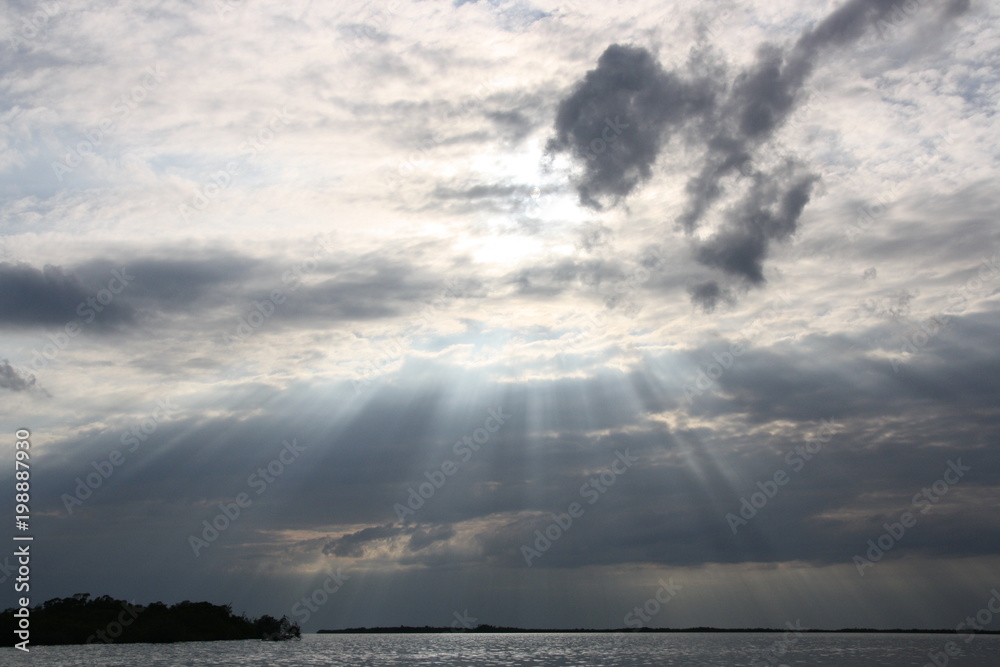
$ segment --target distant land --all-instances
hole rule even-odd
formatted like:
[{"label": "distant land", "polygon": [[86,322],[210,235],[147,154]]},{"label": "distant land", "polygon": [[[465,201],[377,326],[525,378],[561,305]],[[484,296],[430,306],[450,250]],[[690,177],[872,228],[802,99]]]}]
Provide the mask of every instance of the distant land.
[{"label": "distant land", "polygon": [[947,629],[884,629],[862,628],[822,629],[752,628],[724,628],[704,627],[680,628],[624,628],[602,629],[579,628],[569,629],[544,629],[504,627],[481,624],[474,628],[437,627],[433,626],[406,626],[338,629],[319,629],[316,634],[377,634],[462,633],[654,633],[783,633],[787,632],[824,633],[943,634],[967,634],[999,635],[1000,631],[972,630],[959,632]]},{"label": "distant land", "polygon": [[55,598],[33,607],[9,608],[0,613],[0,625],[13,640],[12,644],[30,639],[30,645],[53,645],[107,643],[169,643],[173,642],[257,639],[277,641],[300,638],[300,627],[285,617],[279,619],[266,615],[256,618],[233,614],[231,605],[218,605],[207,602],[184,601],[170,606],[158,601],[147,605],[137,605],[105,595],[92,599],[88,593],[82,593],[66,598]]}]

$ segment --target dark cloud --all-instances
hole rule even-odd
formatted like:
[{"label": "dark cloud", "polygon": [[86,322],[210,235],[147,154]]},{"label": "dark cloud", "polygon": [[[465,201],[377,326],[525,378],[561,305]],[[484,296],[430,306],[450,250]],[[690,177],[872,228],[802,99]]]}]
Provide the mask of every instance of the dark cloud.
[{"label": "dark cloud", "polygon": [[[268,269],[277,270],[261,260],[229,252],[189,253],[183,258],[139,257],[127,264],[128,272],[136,277],[124,295],[125,299],[143,304],[154,310],[189,310],[197,302],[206,298],[212,300],[219,296],[225,287],[248,282]],[[93,262],[79,269],[79,273],[97,276],[104,275],[114,268],[113,264],[105,260]]]},{"label": "dark cloud", "polygon": [[692,286],[689,290],[692,302],[702,308],[706,313],[712,313],[721,301],[726,301],[729,295],[716,281],[707,281]]},{"label": "dark cloud", "polygon": [[754,284],[764,283],[763,264],[771,241],[788,239],[796,230],[798,219],[809,200],[816,177],[811,175],[800,176],[772,174],[766,175],[755,175],[752,189],[728,216],[727,225],[701,246],[697,254],[698,261]]},{"label": "dark cloud", "polygon": [[386,525],[369,527],[340,537],[330,541],[323,547],[323,553],[335,557],[348,557],[357,558],[365,555],[365,547],[372,543],[408,536],[407,549],[411,552],[418,552],[435,543],[448,540],[455,535],[454,529],[447,525],[432,526],[396,525],[388,524]]},{"label": "dark cloud", "polygon": [[21,392],[30,390],[35,387],[36,381],[34,375],[27,373],[23,373],[12,367],[7,359],[3,359],[0,363],[0,389],[6,389],[15,392]]},{"label": "dark cloud", "polygon": [[408,545],[409,550],[416,552],[421,550],[437,542],[446,541],[454,537],[456,533],[451,526],[444,525],[442,526],[435,526],[428,528],[419,528],[414,531],[411,536]]},{"label": "dark cloud", "polygon": [[[794,233],[817,178],[798,166],[791,176],[786,165],[767,172],[755,166],[756,157],[804,97],[804,88],[824,49],[852,44],[895,11],[900,11],[896,0],[851,0],[801,35],[790,48],[769,44],[761,45],[754,63],[730,78],[726,67],[713,61],[708,50],[694,50],[684,71],[665,71],[650,52],[640,47],[611,44],[600,57],[597,64],[559,105],[550,150],[570,152],[585,168],[578,188],[582,204],[599,208],[602,197],[617,202],[651,177],[652,167],[670,136],[683,129],[687,143],[701,148],[700,165],[686,187],[688,202],[677,223],[691,233],[725,192],[728,179],[738,184],[750,178],[750,192],[726,214],[726,225],[697,252],[699,261],[756,286],[764,282],[763,263],[772,241],[785,239]],[[942,15],[951,19],[968,9],[968,2],[951,2]],[[698,305],[713,306],[710,290],[691,294]]]},{"label": "dark cloud", "polygon": [[[123,290],[122,280],[110,273],[104,277],[105,284],[85,285],[73,272],[65,272],[61,267],[48,265],[41,270],[26,264],[0,263],[0,326],[14,326],[18,327],[64,325],[87,317],[93,311],[95,326],[100,327],[130,321],[133,313],[109,289],[108,282],[114,280],[112,288],[119,292]],[[94,300],[100,297],[105,299],[99,303]]]},{"label": "dark cloud", "polygon": [[401,526],[385,525],[365,528],[356,532],[345,535],[329,542],[323,549],[324,554],[340,557],[360,557],[364,555],[364,547],[369,543],[396,537],[407,532],[407,528]]},{"label": "dark cloud", "polygon": [[607,196],[617,200],[629,194],[642,182],[650,178],[651,170],[669,131],[690,119],[704,113],[713,106],[715,91],[714,82],[705,79],[689,80],[665,70],[648,51],[640,47],[612,44],[599,58],[597,68],[588,72],[569,97],[560,102],[555,121],[556,136],[549,142],[549,151],[568,151],[582,162],[585,169],[583,180],[578,186],[581,202],[591,207],[600,208],[599,198]]}]

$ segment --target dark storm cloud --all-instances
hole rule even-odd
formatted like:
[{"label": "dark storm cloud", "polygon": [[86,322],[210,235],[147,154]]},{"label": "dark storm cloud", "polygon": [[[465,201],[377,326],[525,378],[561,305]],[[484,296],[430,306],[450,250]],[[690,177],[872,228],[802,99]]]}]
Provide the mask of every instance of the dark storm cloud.
[{"label": "dark storm cloud", "polygon": [[[94,300],[102,289],[122,291],[125,280],[110,272],[103,277],[104,285],[98,279],[92,284],[85,284],[72,272],[66,272],[61,267],[48,265],[41,269],[25,264],[0,263],[0,326],[63,326],[82,317],[78,309],[89,312],[88,300]],[[122,304],[120,299],[114,298],[101,304],[99,324],[105,325],[129,322],[132,318],[132,311]],[[113,281],[113,287],[109,288],[108,283]],[[109,292],[107,296],[116,296]]]},{"label": "dark storm cloud", "polygon": [[609,196],[616,200],[628,195],[642,182],[650,179],[652,167],[669,130],[704,113],[714,105],[715,83],[707,79],[689,80],[665,70],[646,49],[613,43],[599,58],[597,68],[588,72],[569,97],[559,104],[556,119],[556,135],[549,143],[549,150],[570,152],[584,164],[585,175],[578,187],[582,203],[600,209],[599,197]]},{"label": "dark storm cloud", "polygon": [[[994,429],[998,412],[990,407],[999,399],[997,386],[989,382],[1000,370],[994,350],[984,343],[1000,325],[1000,318],[995,313],[952,315],[946,327],[935,330],[922,347],[907,344],[915,338],[922,343],[927,319],[898,322],[876,321],[870,329],[860,331],[856,337],[873,341],[863,346],[845,335],[810,334],[766,348],[750,348],[705,391],[695,396],[689,410],[700,418],[713,419],[738,415],[752,423],[767,423],[783,420],[801,421],[822,412],[832,415],[850,415],[859,419],[875,418],[881,414],[900,414],[912,405],[936,405],[942,412],[936,418],[941,423],[955,419],[950,428],[962,433]],[[733,341],[711,343],[691,352],[691,360],[702,365],[729,349]],[[822,359],[836,359],[836,364],[819,363]]]},{"label": "dark storm cloud", "polygon": [[[137,302],[158,310],[186,310],[202,299],[213,300],[219,298],[221,288],[251,280],[268,268],[267,262],[227,252],[208,252],[204,253],[183,253],[189,256],[180,259],[152,257],[137,258],[128,263],[128,271],[136,277],[124,294],[125,299]],[[114,268],[109,261],[95,261],[77,270],[88,275],[99,276]]]},{"label": "dark storm cloud", "polygon": [[0,325],[17,326],[38,326],[61,325],[80,319],[98,329],[135,323],[140,312],[145,318],[180,311],[191,313],[200,308],[223,304],[237,295],[243,284],[266,275],[267,270],[279,273],[281,266],[269,267],[267,262],[229,253],[209,252],[182,259],[166,259],[154,257],[127,257],[121,260],[96,259],[69,269],[53,266],[37,269],[25,264],[0,264]]},{"label": "dark storm cloud", "polygon": [[[689,202],[677,222],[690,233],[724,194],[729,180],[740,182],[750,178],[750,192],[727,213],[725,226],[698,251],[698,260],[738,280],[758,285],[764,282],[763,265],[771,242],[785,240],[795,232],[817,176],[806,173],[793,157],[787,160],[797,173],[790,176],[788,165],[766,172],[755,165],[755,158],[804,97],[804,88],[824,49],[852,44],[899,9],[897,0],[852,0],[800,35],[792,47],[763,44],[754,62],[731,78],[725,67],[713,62],[708,54],[694,50],[685,71],[666,72],[649,52],[643,48],[613,44],[600,56],[597,64],[559,105],[550,150],[571,152],[584,166],[584,175],[578,187],[582,203],[599,209],[601,197],[617,202],[651,177],[652,167],[671,135],[682,132],[687,143],[701,147],[700,165],[686,187]],[[968,2],[952,2],[944,9],[943,18],[953,18],[968,9]],[[694,302],[710,309],[718,302],[695,292]]]},{"label": "dark storm cloud", "polygon": [[29,373],[23,373],[12,366],[6,358],[0,361],[0,389],[5,389],[15,392],[19,392],[28,391],[35,387],[36,381],[35,377]]},{"label": "dark storm cloud", "polygon": [[706,242],[697,252],[698,261],[708,266],[720,269],[726,273],[742,278],[753,284],[764,283],[763,261],[766,257],[770,241],[786,240],[795,232],[798,219],[809,200],[812,187],[817,177],[810,175],[781,177],[777,174],[763,175],[754,175],[754,184],[750,192],[728,216],[727,226]]},{"label": "dark storm cloud", "polygon": [[[370,388],[372,398],[346,417],[314,404],[348,405],[354,393],[350,386],[298,386],[286,391],[263,387],[231,400],[268,407],[250,418],[204,417],[182,412],[162,425],[86,504],[67,520],[100,521],[139,501],[158,507],[165,532],[180,545],[210,510],[247,488],[247,476],[276,456],[283,439],[295,437],[306,449],[225,535],[225,544],[259,544],[261,530],[330,530],[330,526],[352,526],[347,534],[310,547],[332,558],[386,558],[380,547],[392,544],[401,564],[446,567],[464,559],[523,568],[521,546],[572,502],[584,502],[579,489],[626,450],[639,459],[560,541],[532,567],[554,568],[633,563],[674,564],[808,561],[845,564],[882,523],[907,507],[913,495],[936,480],[952,458],[974,469],[936,513],[921,518],[919,530],[895,548],[889,559],[917,552],[945,556],[993,553],[997,540],[982,538],[982,526],[992,525],[987,506],[1000,484],[987,444],[1000,436],[997,387],[988,379],[1000,371],[982,339],[997,327],[995,314],[962,317],[895,373],[880,351],[847,353],[851,340],[813,334],[797,344],[748,349],[688,411],[710,427],[670,429],[640,417],[678,408],[684,389],[644,373],[625,378],[618,374],[507,385],[461,400],[452,419],[440,420],[440,405],[455,405],[445,383],[407,382]],[[836,435],[747,528],[734,537],[724,517],[779,468],[790,470],[784,455],[815,435],[823,418],[837,422]],[[40,496],[51,500],[39,510],[63,513],[60,496],[119,443],[127,424],[107,432],[57,443],[62,456],[51,462]],[[399,525],[394,507],[449,458],[460,467],[406,525]],[[513,418],[472,457],[462,463],[451,447],[500,405]],[[491,527],[471,544],[464,541],[470,521]],[[451,377],[427,360],[416,377]],[[698,361],[726,348],[717,342],[691,353]],[[526,429],[533,416],[541,421],[536,432]],[[552,409],[534,410],[541,395]]]},{"label": "dark storm cloud", "polygon": [[[0,326],[62,326],[94,311],[91,326],[105,328],[164,321],[178,313],[210,323],[238,308],[250,309],[280,292],[281,303],[275,305],[275,316],[269,326],[288,326],[306,321],[361,321],[414,313],[436,299],[482,296],[482,285],[456,295],[454,284],[474,284],[457,273],[446,281],[417,262],[434,251],[430,248],[410,247],[406,259],[395,253],[346,257],[334,254],[330,245],[282,259],[249,257],[231,251],[171,252],[185,257],[144,256],[122,260],[95,259],[69,269],[49,266],[39,270],[24,264],[0,264]],[[113,296],[110,303],[92,300]]]}]

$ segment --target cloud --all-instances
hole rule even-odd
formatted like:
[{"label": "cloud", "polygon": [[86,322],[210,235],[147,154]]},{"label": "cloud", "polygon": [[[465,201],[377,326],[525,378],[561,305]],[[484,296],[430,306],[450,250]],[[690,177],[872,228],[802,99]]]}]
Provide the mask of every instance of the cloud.
[{"label": "cloud", "polygon": [[714,311],[720,301],[727,301],[730,295],[714,280],[696,284],[689,289],[692,302],[701,307],[705,312],[710,313]]},{"label": "cloud", "polygon": [[547,145],[550,151],[568,151],[582,162],[585,170],[583,179],[578,186],[581,202],[594,208],[602,208],[597,198],[609,196],[616,200],[628,196],[640,183],[651,178],[651,168],[659,153],[667,131],[712,108],[715,91],[711,81],[703,79],[689,81],[672,72],[666,72],[649,51],[640,47],[612,43],[599,58],[596,69],[589,71],[570,95],[559,104],[555,122],[556,135]]},{"label": "cloud", "polygon": [[[700,164],[686,185],[687,203],[677,222],[691,234],[727,190],[723,182],[733,177],[739,186],[749,181],[749,192],[726,213],[724,227],[696,251],[698,262],[723,271],[730,278],[757,286],[765,283],[763,264],[772,241],[786,240],[794,233],[818,177],[807,172],[798,159],[789,156],[783,165],[769,169],[756,166],[760,149],[770,141],[804,97],[804,88],[824,49],[852,44],[899,9],[897,0],[852,0],[830,14],[814,27],[803,31],[790,49],[767,43],[760,46],[754,63],[730,77],[727,68],[714,60],[709,49],[694,49],[683,71],[665,71],[653,55],[642,47],[613,44],[599,57],[597,68],[588,72],[558,107],[550,151],[568,151],[584,166],[583,176],[577,186],[582,204],[602,209],[602,197],[616,204],[651,178],[653,166],[672,133],[686,130],[686,142],[702,149]],[[711,311],[719,301],[707,286],[692,293],[693,301]],[[968,9],[968,2],[955,1],[946,6],[941,19],[952,19]]]},{"label": "cloud", "polygon": [[780,174],[773,173],[768,175],[755,174],[751,191],[728,215],[727,226],[702,245],[697,252],[698,261],[756,285],[764,282],[763,261],[767,256],[770,240],[787,240],[796,230],[799,217],[810,198],[813,185],[817,179],[816,175]]},{"label": "cloud", "polygon": [[0,364],[0,389],[6,389],[15,392],[29,391],[35,387],[36,381],[34,375],[27,373],[22,373],[13,367],[6,358]]},{"label": "cloud", "polygon": [[412,534],[408,544],[409,551],[419,551],[435,543],[449,540],[456,535],[454,528],[446,525],[425,528],[417,528]]},{"label": "cloud", "polygon": [[454,528],[448,525],[426,526],[388,524],[365,528],[329,541],[323,548],[323,553],[331,556],[356,558],[363,557],[366,551],[365,547],[372,543],[392,540],[395,538],[409,536],[405,549],[410,552],[418,552],[435,543],[449,540],[456,535]]},{"label": "cloud", "polygon": [[364,546],[372,542],[380,541],[396,537],[407,532],[408,528],[401,526],[395,526],[389,525],[369,527],[340,537],[327,543],[322,550],[326,554],[341,557],[360,557],[364,555]]},{"label": "cloud", "polygon": [[[66,273],[60,266],[47,265],[42,270],[23,263],[0,263],[0,325],[20,327],[64,325],[81,317],[80,309],[87,313],[94,312],[98,326],[127,322],[132,319],[132,311],[120,303],[108,289],[103,289],[111,300],[103,300],[94,305],[95,300],[104,296],[99,290],[84,285],[74,273]],[[121,279],[113,286],[121,292]]]}]

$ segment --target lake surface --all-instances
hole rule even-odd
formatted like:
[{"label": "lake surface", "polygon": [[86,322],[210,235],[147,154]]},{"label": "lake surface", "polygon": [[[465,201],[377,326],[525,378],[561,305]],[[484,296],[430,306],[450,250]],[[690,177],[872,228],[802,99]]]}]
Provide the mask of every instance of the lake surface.
[{"label": "lake surface", "polygon": [[806,634],[801,636],[763,633],[682,633],[660,634],[613,633],[584,634],[562,633],[556,634],[417,634],[395,635],[305,635],[301,642],[272,643],[256,641],[203,642],[151,645],[37,646],[27,654],[12,648],[0,648],[0,665],[91,666],[195,666],[346,665],[434,665],[450,667],[521,666],[544,667],[621,667],[671,665],[729,667],[767,665],[801,666],[805,665],[902,667],[931,665],[929,653],[943,653],[948,641],[961,645],[961,656],[946,659],[954,667],[1000,667],[1000,636],[977,636],[967,644],[958,635],[862,634]]}]

